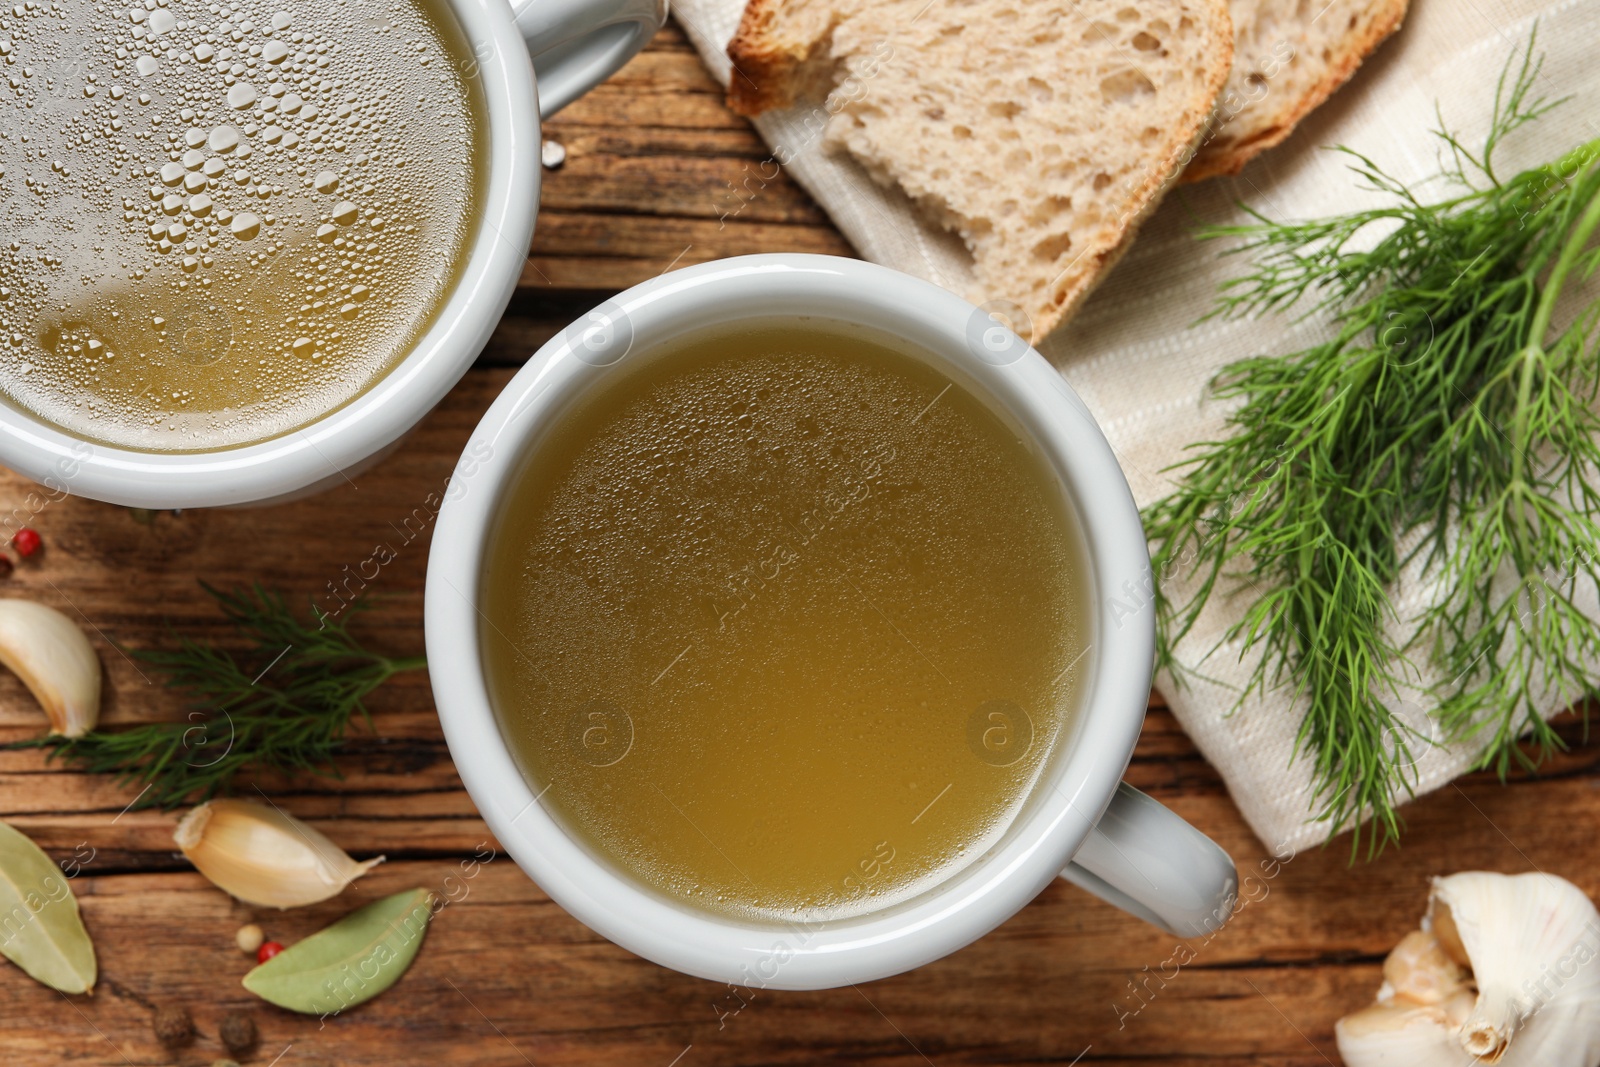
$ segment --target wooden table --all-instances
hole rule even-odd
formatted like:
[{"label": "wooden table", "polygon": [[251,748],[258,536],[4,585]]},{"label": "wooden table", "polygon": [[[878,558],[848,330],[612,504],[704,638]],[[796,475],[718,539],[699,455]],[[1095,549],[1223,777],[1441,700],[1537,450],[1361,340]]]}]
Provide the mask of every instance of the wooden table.
[{"label": "wooden table", "polygon": [[[394,680],[372,701],[377,733],[354,744],[343,782],[261,783],[279,802],[361,857],[383,852],[389,861],[331,903],[287,913],[266,913],[232,902],[174,855],[171,815],[123,810],[133,795],[107,781],[44,765],[37,753],[0,753],[0,813],[61,860],[92,855],[73,884],[98,950],[102,981],[92,997],[65,998],[0,965],[0,1057],[7,1065],[208,1063],[222,1054],[216,1027],[225,1011],[251,1010],[262,1036],[250,1063],[353,1065],[623,1065],[645,1067],[827,1063],[922,1065],[1048,1063],[1319,1065],[1337,1061],[1331,1025],[1378,988],[1382,955],[1421,915],[1428,876],[1465,869],[1550,870],[1600,892],[1595,752],[1568,723],[1575,748],[1536,782],[1470,777],[1407,808],[1405,848],[1350,867],[1345,843],[1295,857],[1269,878],[1260,867],[1267,854],[1157,697],[1128,777],[1224,844],[1247,875],[1245,907],[1226,930],[1180,954],[1169,937],[1058,881],[1001,929],[942,962],[872,985],[817,993],[757,992],[742,1010],[726,988],[664,970],[603,941],[554,905],[504,856],[485,864],[438,916],[415,965],[395,989],[323,1026],[258,1002],[237,985],[250,963],[232,944],[237,926],[255,920],[284,942],[303,937],[359,903],[416,885],[442,892],[476,849],[497,847],[462,788],[440,733],[424,674]],[[643,56],[548,127],[569,150],[566,165],[548,177],[537,237],[516,299],[479,364],[396,454],[351,484],[289,507],[158,515],[147,525],[125,509],[74,499],[48,506],[34,521],[48,547],[0,588],[40,599],[87,620],[107,672],[106,723],[181,716],[184,708],[116,649],[169,642],[166,626],[199,638],[228,636],[195,579],[226,585],[261,579],[304,603],[370,554],[445,479],[474,423],[523,358],[555,331],[608,294],[681,264],[764,250],[851,251],[819,210],[787,179],[749,182],[768,153],[749,126],[728,112],[683,36],[669,26]],[[373,647],[399,654],[420,652],[425,537],[382,570],[360,632]],[[40,731],[43,716],[14,677],[0,673],[0,737],[19,739]],[[201,1037],[174,1055],[154,1042],[149,1014],[165,1003],[190,1007]],[[23,503],[28,484],[0,477],[0,511]]]}]

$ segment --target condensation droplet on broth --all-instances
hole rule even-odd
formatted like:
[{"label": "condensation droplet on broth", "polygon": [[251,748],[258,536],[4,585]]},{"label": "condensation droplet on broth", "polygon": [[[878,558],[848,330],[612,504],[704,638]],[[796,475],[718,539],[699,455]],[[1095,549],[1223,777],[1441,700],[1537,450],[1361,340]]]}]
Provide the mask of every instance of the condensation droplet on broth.
[{"label": "condensation droplet on broth", "polygon": [[[480,87],[460,74],[470,68],[470,48],[441,0],[222,4],[174,0],[111,9],[82,0],[58,0],[0,12],[0,341],[15,358],[0,363],[0,393],[79,437],[134,449],[192,451],[241,445],[287,433],[358,397],[411,350],[454,287],[481,210],[485,140]],[[209,308],[203,326],[165,329],[156,323],[190,323],[199,307]],[[451,57],[451,62],[419,65],[418,53]],[[94,344],[59,340],[92,331]]]}]

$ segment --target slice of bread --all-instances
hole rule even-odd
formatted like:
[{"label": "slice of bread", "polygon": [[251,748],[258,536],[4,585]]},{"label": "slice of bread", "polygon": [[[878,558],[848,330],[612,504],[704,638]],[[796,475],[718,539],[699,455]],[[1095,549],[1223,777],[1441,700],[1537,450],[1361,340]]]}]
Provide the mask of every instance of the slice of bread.
[{"label": "slice of bread", "polygon": [[1225,0],[751,0],[728,51],[734,65],[728,103],[747,116],[804,101],[825,118],[828,149],[844,148],[881,184],[899,186],[932,219],[961,237],[972,257],[971,300],[1012,302],[1027,313],[1035,342],[1064,320],[1125,248],[1134,231],[1186,163],[1231,67],[1232,29]]},{"label": "slice of bread", "polygon": [[1282,142],[1298,122],[1344,84],[1376,46],[1399,28],[1407,9],[1407,0],[1231,0],[1235,37],[1235,63],[1203,144],[1182,180],[1188,182],[1223,174],[1236,174],[1257,154]]}]

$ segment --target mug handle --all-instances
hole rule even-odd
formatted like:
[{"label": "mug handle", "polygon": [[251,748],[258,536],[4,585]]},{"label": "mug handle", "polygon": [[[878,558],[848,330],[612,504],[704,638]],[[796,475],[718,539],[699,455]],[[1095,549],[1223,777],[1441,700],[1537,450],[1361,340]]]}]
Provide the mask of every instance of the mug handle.
[{"label": "mug handle", "polygon": [[669,0],[519,0],[513,4],[513,16],[526,44],[535,69],[541,119],[546,119],[617,71],[649,41],[666,20]]},{"label": "mug handle", "polygon": [[1115,795],[1061,877],[1113,905],[1181,938],[1205,936],[1217,930],[1230,916],[1237,896],[1238,880],[1234,863],[1222,848],[1163,805],[1126,783],[1120,783]]}]

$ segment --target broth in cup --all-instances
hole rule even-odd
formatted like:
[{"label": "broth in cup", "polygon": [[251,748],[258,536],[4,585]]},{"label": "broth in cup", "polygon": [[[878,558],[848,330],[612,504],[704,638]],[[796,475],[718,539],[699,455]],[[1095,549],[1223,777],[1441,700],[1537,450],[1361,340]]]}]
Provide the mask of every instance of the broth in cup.
[{"label": "broth in cup", "polygon": [[0,392],[9,402],[91,442],[146,451],[208,451],[270,439],[304,426],[361,395],[399,362],[430,325],[456,283],[482,210],[486,177],[484,107],[468,42],[443,0],[229,0],[136,0],[129,6],[58,0],[0,10],[0,306]]},{"label": "broth in cup", "polygon": [[697,908],[747,921],[845,917],[893,905],[953,876],[1006,831],[1081,701],[1092,624],[1088,573],[1079,525],[1049,463],[967,387],[889,337],[814,319],[720,326],[632,355],[541,436],[513,477],[487,540],[481,591],[483,667],[502,735],[541,803],[607,862],[657,893]]}]

